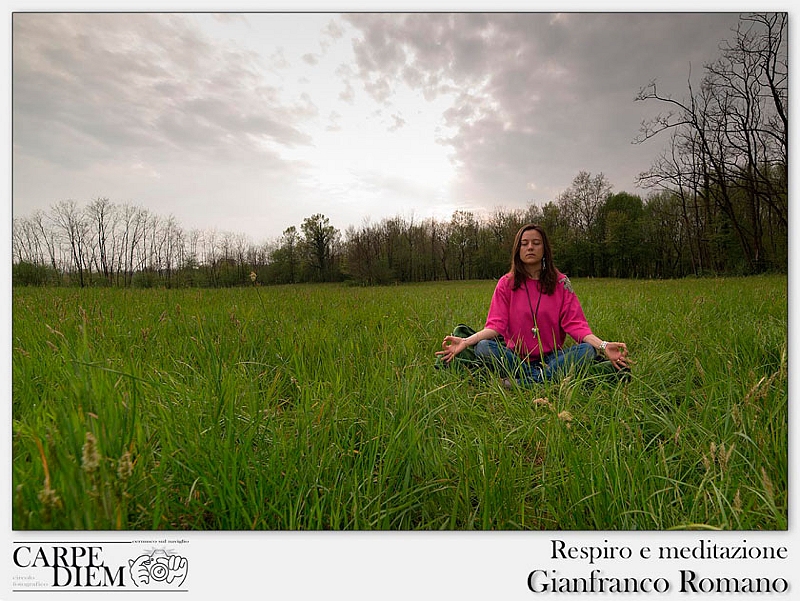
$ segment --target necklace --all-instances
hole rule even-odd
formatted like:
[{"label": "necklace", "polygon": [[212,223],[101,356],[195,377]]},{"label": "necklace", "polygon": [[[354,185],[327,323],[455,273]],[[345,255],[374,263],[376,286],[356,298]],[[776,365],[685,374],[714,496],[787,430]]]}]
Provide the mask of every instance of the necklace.
[{"label": "necklace", "polygon": [[537,301],[536,310],[533,309],[529,292],[526,279],[524,283],[527,297],[531,314],[533,321],[534,326],[531,330],[534,336],[538,338],[539,330],[537,320],[538,311],[542,295],[541,288],[539,291],[539,295]]}]

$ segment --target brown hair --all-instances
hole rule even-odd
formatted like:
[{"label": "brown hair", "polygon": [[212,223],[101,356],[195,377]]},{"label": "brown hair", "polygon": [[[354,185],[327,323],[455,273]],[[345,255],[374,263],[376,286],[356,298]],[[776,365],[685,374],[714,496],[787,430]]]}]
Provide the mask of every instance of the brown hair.
[{"label": "brown hair", "polygon": [[522,237],[526,231],[535,230],[541,234],[544,250],[543,259],[545,263],[545,267],[540,271],[539,280],[542,292],[549,295],[554,293],[558,277],[558,273],[555,267],[552,256],[552,250],[546,233],[541,226],[534,224],[526,224],[520,228],[516,235],[514,242],[511,259],[511,268],[508,275],[514,278],[514,282],[511,289],[515,290],[522,286],[528,276],[524,264],[520,258],[520,252]]}]

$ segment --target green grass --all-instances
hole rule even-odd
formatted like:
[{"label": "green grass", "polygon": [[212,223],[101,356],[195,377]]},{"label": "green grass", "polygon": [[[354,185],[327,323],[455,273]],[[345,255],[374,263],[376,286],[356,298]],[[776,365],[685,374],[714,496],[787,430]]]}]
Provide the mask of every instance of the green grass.
[{"label": "green grass", "polygon": [[505,391],[494,377],[454,369],[434,370],[434,355],[444,335],[460,322],[482,326],[494,282],[441,283],[372,288],[330,285],[211,290],[132,290],[20,289],[13,290],[13,528],[18,529],[285,529],[460,529],[785,529],[787,525],[787,278],[773,276],[740,279],[665,281],[575,280],[573,284],[596,334],[628,343],[635,365],[630,383],[576,377],[535,389]]}]

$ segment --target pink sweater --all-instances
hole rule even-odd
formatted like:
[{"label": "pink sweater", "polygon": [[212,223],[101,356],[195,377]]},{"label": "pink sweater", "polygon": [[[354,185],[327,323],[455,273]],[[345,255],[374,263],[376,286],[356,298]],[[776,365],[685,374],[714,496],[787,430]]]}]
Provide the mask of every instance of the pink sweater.
[{"label": "pink sweater", "polygon": [[[565,275],[559,273],[556,287],[553,295],[542,295],[537,309],[540,294],[538,281],[527,279],[527,294],[525,284],[512,292],[513,277],[508,274],[500,278],[492,298],[485,327],[493,329],[503,336],[507,346],[524,359],[535,360],[563,346],[567,335],[579,342],[592,333],[578,299]],[[532,332],[533,320],[531,307],[536,316],[542,347],[540,351],[538,341]]]}]

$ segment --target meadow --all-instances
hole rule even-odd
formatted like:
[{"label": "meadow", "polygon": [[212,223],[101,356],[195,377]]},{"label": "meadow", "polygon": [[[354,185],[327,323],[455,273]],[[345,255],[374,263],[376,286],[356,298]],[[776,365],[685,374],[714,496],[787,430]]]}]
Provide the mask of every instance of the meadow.
[{"label": "meadow", "polygon": [[786,530],[788,473],[787,276],[762,276],[748,278],[635,281],[578,278],[572,282],[595,334],[627,343],[634,363],[632,380],[572,374],[560,382],[529,389],[504,389],[496,377],[481,371],[434,368],[434,351],[458,322],[481,328],[494,285],[492,281],[449,282],[365,288],[334,285],[165,290],[15,288],[12,292],[12,416],[13,528],[19,530],[407,530],[655,530],[678,529]]}]

